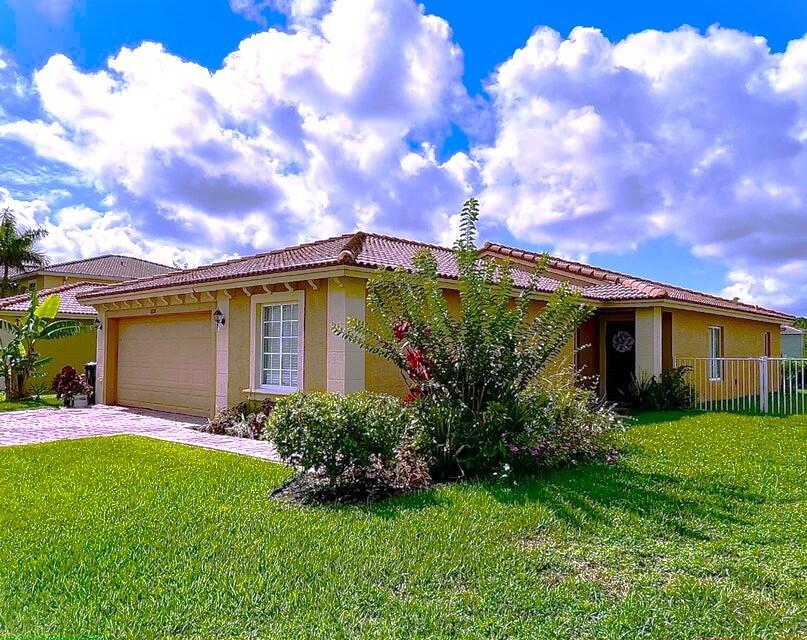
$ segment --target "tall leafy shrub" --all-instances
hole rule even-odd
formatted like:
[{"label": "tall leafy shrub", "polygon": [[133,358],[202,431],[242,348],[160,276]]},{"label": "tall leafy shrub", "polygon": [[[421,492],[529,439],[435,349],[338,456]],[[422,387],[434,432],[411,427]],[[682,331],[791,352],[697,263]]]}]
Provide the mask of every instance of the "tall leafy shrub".
[{"label": "tall leafy shrub", "polygon": [[450,312],[435,256],[426,248],[414,257],[415,270],[380,270],[368,283],[368,305],[377,322],[377,328],[351,317],[345,326],[333,326],[333,332],[394,363],[401,371],[420,420],[439,475],[485,471],[499,456],[502,424],[518,422],[520,395],[571,339],[577,326],[592,312],[582,301],[580,294],[561,285],[538,315],[531,318],[530,309],[543,265],[538,268],[526,288],[516,290],[512,265],[506,260],[480,258],[475,245],[479,210],[477,199],[469,199],[462,208],[460,235],[454,247],[458,269],[459,309],[455,315]]}]

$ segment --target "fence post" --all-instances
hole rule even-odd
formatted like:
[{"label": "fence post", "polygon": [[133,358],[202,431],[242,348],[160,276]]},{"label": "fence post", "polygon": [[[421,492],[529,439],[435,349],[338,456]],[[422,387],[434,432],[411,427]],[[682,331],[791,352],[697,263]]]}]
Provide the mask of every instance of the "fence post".
[{"label": "fence post", "polygon": [[760,412],[764,413],[768,413],[769,388],[768,371],[768,357],[763,357],[759,359],[759,398]]}]

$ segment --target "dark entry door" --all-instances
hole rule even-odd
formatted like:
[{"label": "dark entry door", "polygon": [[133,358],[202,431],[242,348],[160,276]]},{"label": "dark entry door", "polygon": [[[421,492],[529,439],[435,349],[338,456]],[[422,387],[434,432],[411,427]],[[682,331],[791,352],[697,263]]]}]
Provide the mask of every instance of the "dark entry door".
[{"label": "dark entry door", "polygon": [[619,401],[624,399],[624,392],[631,383],[635,368],[635,323],[631,321],[609,321],[606,325],[606,392],[608,400]]}]

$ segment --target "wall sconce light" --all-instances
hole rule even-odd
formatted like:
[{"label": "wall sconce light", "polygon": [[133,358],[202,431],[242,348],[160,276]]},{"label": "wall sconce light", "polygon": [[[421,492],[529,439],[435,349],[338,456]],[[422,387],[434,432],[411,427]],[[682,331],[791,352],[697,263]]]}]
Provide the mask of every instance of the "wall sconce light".
[{"label": "wall sconce light", "polygon": [[101,322],[100,318],[96,317],[94,321],[94,325],[97,331],[98,330],[102,330],[103,328],[102,322]]},{"label": "wall sconce light", "polygon": [[213,317],[217,327],[224,327],[226,320],[221,310],[218,309],[217,308],[213,314]]}]

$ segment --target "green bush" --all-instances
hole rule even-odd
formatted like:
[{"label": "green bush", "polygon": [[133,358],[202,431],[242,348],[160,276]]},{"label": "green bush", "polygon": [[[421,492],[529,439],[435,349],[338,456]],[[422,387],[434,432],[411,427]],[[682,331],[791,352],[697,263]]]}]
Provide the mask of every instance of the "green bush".
[{"label": "green bush", "polygon": [[315,480],[313,491],[328,492],[334,495],[372,497],[401,490],[420,488],[429,482],[427,465],[415,452],[410,443],[412,436],[411,410],[396,397],[366,392],[346,394],[296,392],[279,400],[268,422],[265,437],[273,442],[280,456],[288,463]]},{"label": "green bush", "polygon": [[473,198],[464,204],[461,216],[461,232],[455,250],[458,273],[459,309],[453,314],[444,295],[444,281],[439,275],[437,258],[427,248],[414,256],[414,272],[381,270],[368,282],[368,304],[376,322],[373,326],[351,317],[345,326],[333,326],[334,333],[399,366],[408,385],[410,400],[415,400],[417,419],[424,431],[423,444],[434,461],[433,475],[444,478],[489,472],[500,456],[502,422],[518,422],[521,410],[519,396],[573,337],[577,325],[592,312],[577,292],[562,284],[537,316],[530,313],[540,281],[540,268],[517,289],[515,275],[509,261],[481,258],[475,245],[479,203]]},{"label": "green bush", "polygon": [[695,396],[693,387],[687,380],[687,374],[691,371],[691,367],[681,366],[670,369],[662,374],[660,378],[652,377],[639,381],[634,378],[624,394],[625,403],[633,410],[650,411],[684,410],[689,409]]}]

